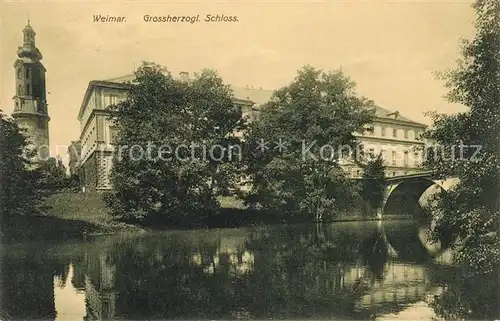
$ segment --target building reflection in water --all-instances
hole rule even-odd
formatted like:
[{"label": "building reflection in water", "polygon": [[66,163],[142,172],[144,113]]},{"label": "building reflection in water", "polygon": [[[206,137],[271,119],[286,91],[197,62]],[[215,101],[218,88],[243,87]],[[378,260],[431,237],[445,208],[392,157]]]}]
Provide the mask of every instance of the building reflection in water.
[{"label": "building reflection in water", "polygon": [[421,245],[394,244],[393,240],[400,239],[398,235],[381,235],[382,231],[373,224],[334,224],[322,226],[286,226],[244,230],[222,230],[158,233],[131,237],[127,236],[104,237],[63,249],[53,248],[47,251],[43,258],[36,257],[8,255],[3,274],[2,290],[11,295],[2,295],[2,308],[15,318],[62,320],[74,318],[89,320],[158,318],[239,318],[344,317],[367,318],[374,313],[378,315],[398,311],[415,302],[422,301],[428,292],[437,287],[428,276],[428,266],[420,258],[410,261],[391,256],[390,252],[410,251],[414,256],[420,253]]},{"label": "building reflection in water", "polygon": [[64,283],[68,274],[68,264],[62,260],[54,258],[42,251],[35,245],[27,245],[29,246],[14,249],[12,252],[7,247],[3,249],[1,260],[2,264],[1,269],[0,287],[1,291],[0,299],[1,305],[0,311],[2,319],[32,319],[55,320],[56,316],[56,311],[54,297],[54,289],[59,283],[54,283],[54,277]]},{"label": "building reflection in water", "polygon": [[71,284],[75,276],[75,269],[74,264],[70,263],[67,278],[66,280],[61,279],[57,276],[54,277],[54,285],[55,283],[54,291],[55,307],[57,312],[55,321],[67,321],[82,320],[86,310],[85,303],[85,291],[77,289]]}]

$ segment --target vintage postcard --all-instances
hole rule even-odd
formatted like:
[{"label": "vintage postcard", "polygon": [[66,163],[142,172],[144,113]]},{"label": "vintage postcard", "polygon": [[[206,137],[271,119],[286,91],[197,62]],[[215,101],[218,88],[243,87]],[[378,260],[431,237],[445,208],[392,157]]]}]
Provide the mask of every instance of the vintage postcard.
[{"label": "vintage postcard", "polygon": [[233,1],[6,1],[1,4],[0,207],[1,221],[0,320],[273,320],[499,320],[500,262],[498,226],[500,216],[500,0],[442,1],[405,0]]}]

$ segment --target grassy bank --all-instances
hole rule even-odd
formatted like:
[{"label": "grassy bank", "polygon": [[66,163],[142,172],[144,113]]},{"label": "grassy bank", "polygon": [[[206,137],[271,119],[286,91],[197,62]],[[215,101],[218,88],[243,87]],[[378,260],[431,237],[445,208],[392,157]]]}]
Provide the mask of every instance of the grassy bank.
[{"label": "grassy bank", "polygon": [[94,193],[68,193],[56,193],[46,198],[39,206],[40,213],[23,217],[18,217],[2,223],[2,242],[9,243],[30,240],[52,240],[74,238],[84,238],[89,235],[102,234],[109,234],[124,231],[132,231],[136,232],[143,231],[141,228],[115,220],[108,212],[100,194]]},{"label": "grassy bank", "polygon": [[[104,234],[111,234],[124,231],[137,232],[143,232],[145,228],[125,223],[113,218],[102,199],[102,194],[96,193],[72,193],[56,193],[46,198],[40,206],[41,214],[17,218],[3,224],[1,233],[4,242],[17,242],[25,240],[43,240],[77,238],[84,238],[89,235]],[[311,222],[307,217],[303,217],[292,219],[283,215],[247,209],[242,202],[234,197],[220,197],[221,209],[219,213],[203,220],[189,228],[216,228],[249,226],[274,224]],[[360,213],[342,213],[324,222],[377,220],[377,217],[368,217]],[[398,215],[394,217],[386,216],[384,220],[407,218]],[[152,226],[151,229],[162,229],[162,226]]]}]

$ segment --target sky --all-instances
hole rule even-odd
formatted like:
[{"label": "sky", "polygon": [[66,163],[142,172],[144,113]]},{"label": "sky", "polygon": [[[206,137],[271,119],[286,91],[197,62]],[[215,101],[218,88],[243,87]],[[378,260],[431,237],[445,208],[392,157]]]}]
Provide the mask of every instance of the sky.
[{"label": "sky", "polygon": [[[143,61],[151,61],[165,66],[175,75],[181,71],[196,72],[204,68],[216,69],[225,82],[235,85],[269,89],[277,89],[291,82],[299,68],[307,64],[325,70],[340,69],[356,83],[358,94],[373,100],[380,106],[400,113],[415,121],[430,124],[430,120],[423,115],[427,112],[453,113],[464,110],[463,106],[448,103],[442,97],[447,91],[442,80],[437,79],[433,73],[455,67],[460,54],[460,39],[474,37],[474,13],[470,2],[462,1],[328,1],[238,1],[234,2],[196,1],[177,2],[170,1],[42,2],[3,2],[1,9],[1,84],[0,108],[7,114],[12,113],[15,77],[13,64],[16,59],[16,49],[22,42],[22,30],[29,18],[36,33],[36,44],[44,56],[42,62],[47,70],[46,76],[51,152],[67,159],[64,147],[80,137],[80,126],[77,115],[89,81],[107,79],[129,74]],[[157,16],[200,15],[201,22],[193,23],[157,23],[144,21],[144,15]],[[238,16],[238,22],[203,22],[206,14]],[[93,22],[94,15],[125,16],[127,21],[120,23]]]}]

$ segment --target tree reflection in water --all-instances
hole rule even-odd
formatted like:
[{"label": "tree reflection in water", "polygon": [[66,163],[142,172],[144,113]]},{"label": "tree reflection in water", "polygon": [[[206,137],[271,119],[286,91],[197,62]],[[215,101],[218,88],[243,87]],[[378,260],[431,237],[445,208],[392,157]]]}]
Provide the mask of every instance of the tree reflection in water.
[{"label": "tree reflection in water", "polygon": [[[374,316],[402,310],[409,304],[422,300],[439,286],[448,285],[441,299],[434,302],[434,309],[442,315],[456,309],[465,309],[492,311],[495,304],[488,305],[487,294],[498,288],[498,283],[482,280],[483,285],[474,284],[458,286],[441,267],[428,263],[417,238],[418,226],[400,223],[387,227],[374,223],[342,223],[338,224],[274,226],[252,229],[233,229],[198,231],[183,231],[138,235],[127,235],[97,238],[89,242],[53,245],[42,251],[38,248],[22,246],[4,251],[2,277],[2,312],[14,318],[53,319],[56,315],[54,300],[54,278],[65,284],[69,264],[73,264],[71,286],[85,292],[86,321],[116,318],[131,319],[144,319],[293,318],[318,318],[367,319]],[[480,299],[487,303],[474,305]]]}]

